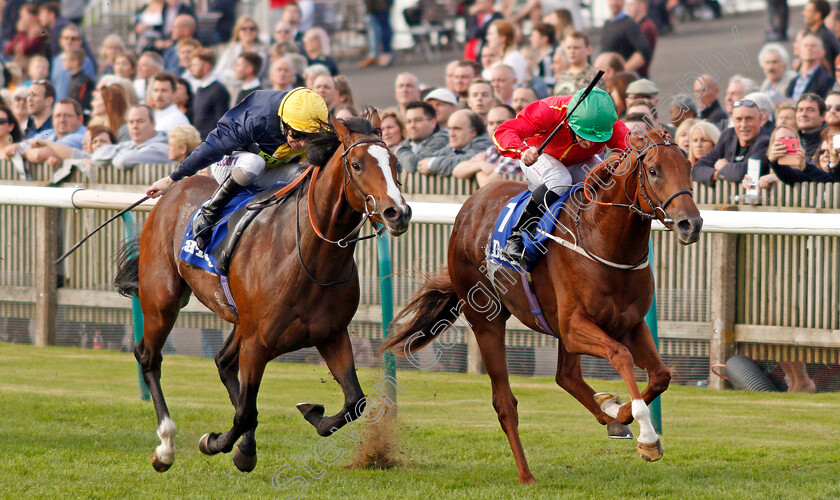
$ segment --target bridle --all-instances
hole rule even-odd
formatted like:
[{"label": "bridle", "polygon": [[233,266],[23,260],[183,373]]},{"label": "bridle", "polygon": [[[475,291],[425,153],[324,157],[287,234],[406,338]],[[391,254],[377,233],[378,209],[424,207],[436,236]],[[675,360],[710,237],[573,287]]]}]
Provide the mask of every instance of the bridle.
[{"label": "bridle", "polygon": [[[595,201],[591,197],[589,189],[589,179],[599,168],[593,169],[586,177],[584,181],[584,194],[589,202],[601,206],[610,206],[627,208],[646,220],[660,220],[666,228],[673,231],[673,220],[668,217],[664,209],[678,196],[686,194],[692,197],[693,191],[689,189],[680,189],[670,195],[662,202],[657,194],[651,187],[647,169],[643,167],[645,157],[649,151],[659,146],[669,147],[678,145],[669,139],[660,142],[650,143],[640,152],[636,154],[635,170],[637,171],[640,194],[647,204],[654,212],[648,213],[633,199],[626,192],[627,188],[625,183],[625,193],[632,201],[631,205],[625,204]],[[629,152],[622,152],[619,157],[619,163],[629,159]]]},{"label": "bridle", "polygon": [[[344,172],[344,177],[342,193],[349,205],[350,201],[347,191],[351,183],[358,194],[362,198],[364,205],[364,211],[361,221],[345,236],[336,240],[329,239],[319,229],[314,217],[314,193],[315,185],[322,166],[314,166],[308,192],[308,201],[309,221],[314,231],[319,238],[331,244],[335,244],[341,248],[346,248],[352,243],[379,236],[385,229],[384,223],[377,228],[370,217],[381,215],[377,208],[376,200],[372,195],[363,193],[350,171],[350,165],[347,156],[350,151],[357,146],[374,143],[385,145],[383,139],[373,138],[362,138],[345,147],[341,155]],[[298,190],[296,208],[296,249],[299,262],[307,277],[315,284],[322,287],[345,283],[351,279],[356,271],[355,260],[349,274],[344,278],[325,283],[319,282],[307,268],[303,261],[300,244],[299,206],[301,191]],[[364,224],[370,221],[375,230],[372,234],[362,237],[351,237],[358,234]]]},{"label": "bridle", "polygon": [[[589,179],[600,167],[594,168],[585,178],[583,188],[584,195],[589,202],[599,206],[627,208],[647,221],[658,220],[669,230],[673,230],[673,220],[668,218],[665,209],[676,197],[685,194],[692,196],[692,189],[680,189],[673,193],[661,202],[658,195],[651,189],[647,170],[644,166],[644,158],[650,150],[660,146],[676,146],[676,143],[667,138],[663,141],[651,143],[636,155],[635,169],[638,175],[639,192],[653,212],[648,214],[627,192],[627,185],[624,186],[625,194],[633,203],[625,204],[597,201],[592,199],[589,190]],[[581,215],[582,204],[578,206],[574,221],[577,245],[593,260],[609,268],[623,270],[633,270],[642,269],[648,266],[648,254],[647,250],[639,262],[629,265],[610,262],[593,254],[584,246],[579,230]],[[619,157],[619,163],[629,159],[629,152],[622,152]]]}]

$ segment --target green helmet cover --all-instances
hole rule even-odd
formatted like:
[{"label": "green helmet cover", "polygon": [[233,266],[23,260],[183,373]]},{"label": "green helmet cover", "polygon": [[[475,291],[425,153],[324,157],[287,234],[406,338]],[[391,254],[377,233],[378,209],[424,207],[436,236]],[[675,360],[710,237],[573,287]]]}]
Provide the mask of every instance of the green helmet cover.
[{"label": "green helmet cover", "polygon": [[[600,88],[596,87],[591,91],[568,119],[568,124],[577,136],[588,141],[601,143],[609,140],[612,135],[613,128],[617,120],[617,115],[613,101],[609,94]],[[581,89],[573,95],[567,109],[571,111],[579,101],[585,89]]]}]

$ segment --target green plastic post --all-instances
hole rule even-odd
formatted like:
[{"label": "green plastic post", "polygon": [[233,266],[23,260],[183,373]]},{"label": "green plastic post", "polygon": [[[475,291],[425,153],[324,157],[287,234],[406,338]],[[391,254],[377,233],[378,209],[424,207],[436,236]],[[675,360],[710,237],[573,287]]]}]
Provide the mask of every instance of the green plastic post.
[{"label": "green plastic post", "polygon": [[[645,319],[650,331],[657,350],[659,346],[657,319],[656,295],[654,290],[654,295],[650,310],[647,314]],[[662,434],[661,399],[661,397],[657,397],[649,406],[653,427],[658,434]],[[655,279],[654,257],[652,239],[649,242],[649,264],[654,275],[654,283]]]},{"label": "green plastic post", "polygon": [[[143,335],[143,314],[138,297],[132,297],[132,313],[135,344],[141,340]],[[125,240],[128,242],[134,239],[136,235],[135,219],[129,211],[121,215],[124,223]],[[138,374],[138,382],[140,397],[141,400],[150,400],[150,394],[142,375],[141,369],[138,362],[137,368]]]},{"label": "green plastic post", "polygon": [[[393,318],[393,296],[391,275],[392,271],[389,240],[386,231],[377,238],[378,267],[380,282],[381,306],[383,333],[383,339],[387,338],[389,334],[388,326],[391,322]],[[385,377],[392,377],[396,381],[396,366],[394,354],[387,351],[383,357],[383,368]],[[396,403],[397,399],[396,388],[394,384],[384,384],[385,390],[387,391],[386,396]]]}]

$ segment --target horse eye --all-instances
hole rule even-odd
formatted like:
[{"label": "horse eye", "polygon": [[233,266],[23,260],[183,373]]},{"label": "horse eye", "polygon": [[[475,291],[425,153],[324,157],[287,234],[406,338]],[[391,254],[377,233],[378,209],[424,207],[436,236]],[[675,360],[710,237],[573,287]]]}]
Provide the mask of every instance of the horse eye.
[{"label": "horse eye", "polygon": [[650,175],[654,176],[655,177],[657,176],[657,172],[655,168],[654,167],[650,167],[649,170]]},{"label": "horse eye", "polygon": [[354,162],[351,163],[352,168],[357,171],[360,171],[361,169],[361,165],[360,167],[359,163],[354,161]]}]

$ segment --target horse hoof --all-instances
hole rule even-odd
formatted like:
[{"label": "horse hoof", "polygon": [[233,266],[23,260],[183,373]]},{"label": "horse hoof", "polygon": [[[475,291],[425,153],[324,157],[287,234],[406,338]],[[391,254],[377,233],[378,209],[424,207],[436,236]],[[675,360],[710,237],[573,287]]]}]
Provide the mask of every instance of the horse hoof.
[{"label": "horse hoof", "polygon": [[632,439],[634,436],[629,426],[623,424],[617,421],[611,421],[607,426],[608,433],[608,437],[612,439]]},{"label": "horse hoof", "polygon": [[254,470],[256,466],[257,462],[257,458],[256,454],[252,456],[244,454],[237,446],[233,453],[233,461],[238,470],[242,472],[250,472]]},{"label": "horse hoof", "polygon": [[603,409],[604,404],[612,402],[620,406],[622,404],[621,401],[620,396],[612,393],[600,392],[593,395],[593,397],[597,405]]},{"label": "horse hoof", "polygon": [[295,406],[301,413],[307,421],[317,426],[317,422],[323,417],[325,410],[324,406],[319,404],[303,403],[299,403]]},{"label": "horse hoof", "polygon": [[160,460],[155,452],[152,457],[151,462],[153,467],[157,472],[162,473],[168,471],[172,465],[172,463],[165,463]]},{"label": "horse hoof", "polygon": [[218,453],[218,451],[213,451],[209,449],[209,439],[213,433],[206,433],[200,438],[199,443],[199,449],[203,454],[208,455],[214,455]]},{"label": "horse hoof", "polygon": [[533,475],[529,474],[528,476],[524,477],[519,477],[518,482],[521,484],[533,484],[537,483]]},{"label": "horse hoof", "polygon": [[659,439],[654,443],[645,443],[637,442],[637,450],[642,459],[649,462],[654,462],[662,458],[664,452]]}]

